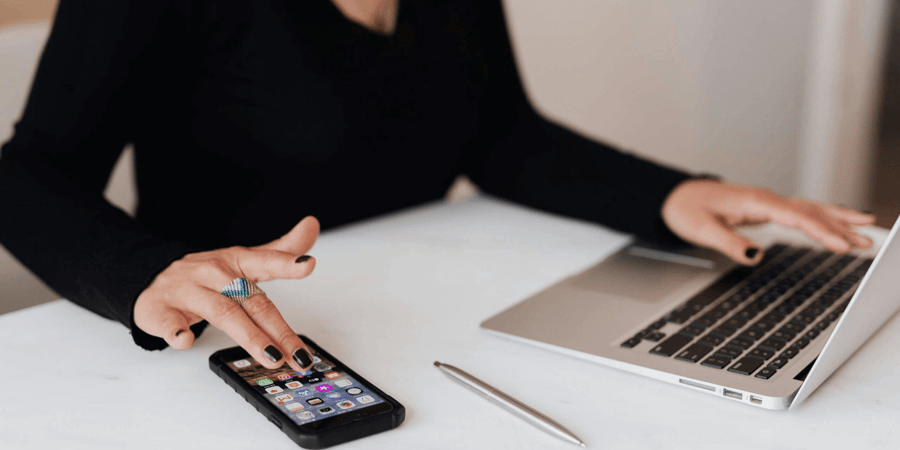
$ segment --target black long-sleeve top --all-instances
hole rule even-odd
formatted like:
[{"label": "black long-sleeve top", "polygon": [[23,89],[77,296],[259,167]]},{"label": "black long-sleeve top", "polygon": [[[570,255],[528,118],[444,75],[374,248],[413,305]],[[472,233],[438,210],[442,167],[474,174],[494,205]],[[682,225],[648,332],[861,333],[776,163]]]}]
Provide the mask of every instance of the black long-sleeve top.
[{"label": "black long-sleeve top", "polygon": [[[530,104],[517,71],[500,0],[401,1],[395,33],[388,38],[346,19],[329,0],[265,0],[243,1],[185,0],[62,0],[23,116],[0,154],[0,242],[65,298],[130,327],[136,343],[148,349],[165,347],[164,341],[145,334],[132,323],[133,302],[159,271],[189,252],[235,245],[258,245],[281,236],[306,215],[316,215],[324,229],[440,198],[458,174],[467,174],[484,192],[547,211],[596,222],[647,237],[671,237],[660,217],[660,206],[669,192],[688,176],[594,142],[542,118]],[[139,204],[135,219],[106,202],[102,194],[115,161],[127,143],[134,143]]]}]

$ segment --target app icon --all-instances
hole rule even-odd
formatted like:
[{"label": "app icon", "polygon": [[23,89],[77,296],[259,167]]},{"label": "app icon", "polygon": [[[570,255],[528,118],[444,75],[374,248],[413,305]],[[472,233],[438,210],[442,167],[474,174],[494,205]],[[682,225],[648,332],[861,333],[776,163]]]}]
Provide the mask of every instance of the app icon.
[{"label": "app icon", "polygon": [[271,379],[267,378],[261,378],[256,380],[256,384],[260,386],[265,386],[270,385],[274,383]]},{"label": "app icon", "polygon": [[314,414],[308,411],[304,411],[295,415],[300,420],[309,420],[313,418],[314,418]]},{"label": "app icon", "polygon": [[305,408],[302,404],[294,402],[290,403],[288,403],[284,405],[287,410],[292,412],[304,409]]},{"label": "app icon", "polygon": [[334,384],[339,387],[344,387],[349,386],[353,383],[349,380],[347,379],[340,379],[342,380],[335,381]]},{"label": "app icon", "polygon": [[339,408],[343,409],[347,409],[351,408],[356,405],[350,401],[344,400],[345,401],[341,401],[336,404]]},{"label": "app icon", "polygon": [[275,399],[276,403],[282,405],[289,402],[289,401],[293,400],[293,397],[289,394],[282,394],[284,395],[279,395],[275,397]]},{"label": "app icon", "polygon": [[332,407],[328,406],[320,408],[317,410],[323,415],[332,413],[335,411]]},{"label": "app icon", "polygon": [[325,373],[324,376],[329,379],[333,379],[340,378],[341,376],[341,374],[337,372],[333,371],[331,372]]},{"label": "app icon", "polygon": [[313,373],[312,370],[306,370],[301,372],[299,371],[295,371],[295,373],[302,377],[311,375]]},{"label": "app icon", "polygon": [[323,400],[317,397],[315,397],[308,399],[306,402],[310,405],[317,405],[323,403]]},{"label": "app icon", "polygon": [[365,396],[356,397],[356,400],[361,404],[365,404],[370,403],[375,401],[375,399],[369,395],[363,395]]},{"label": "app icon", "polygon": [[338,399],[342,398],[341,394],[336,392],[333,392],[326,394],[326,397],[330,399]]},{"label": "app icon", "polygon": [[322,361],[318,356],[314,356],[313,358],[313,362],[316,363],[320,363]]},{"label": "app icon", "polygon": [[266,392],[269,394],[276,394],[280,393],[284,390],[283,389],[277,386],[270,386],[266,388]]},{"label": "app icon", "polygon": [[314,387],[316,391],[321,393],[328,392],[333,390],[332,386],[326,383],[322,384]]},{"label": "app icon", "polygon": [[313,384],[318,383],[322,381],[322,379],[318,377],[307,377],[305,381],[306,381],[307,384]]},{"label": "app icon", "polygon": [[346,389],[346,392],[351,395],[358,395],[362,393],[362,390],[356,387],[353,387]]},{"label": "app icon", "polygon": [[297,389],[303,386],[302,382],[296,381],[292,381],[285,383],[285,386],[290,389]]},{"label": "app icon", "polygon": [[280,373],[274,376],[280,381],[283,381],[288,380],[292,378],[292,376],[290,373],[284,372],[285,373]]},{"label": "app icon", "polygon": [[320,372],[324,372],[329,370],[332,368],[328,364],[320,363],[319,364],[315,364],[313,367],[314,370]]},{"label": "app icon", "polygon": [[251,364],[248,360],[244,359],[245,360],[234,361],[234,366],[238,368],[242,368],[250,366]]},{"label": "app icon", "polygon": [[312,391],[308,389],[305,389],[301,390],[295,391],[295,395],[299,396],[304,397],[311,395]]}]

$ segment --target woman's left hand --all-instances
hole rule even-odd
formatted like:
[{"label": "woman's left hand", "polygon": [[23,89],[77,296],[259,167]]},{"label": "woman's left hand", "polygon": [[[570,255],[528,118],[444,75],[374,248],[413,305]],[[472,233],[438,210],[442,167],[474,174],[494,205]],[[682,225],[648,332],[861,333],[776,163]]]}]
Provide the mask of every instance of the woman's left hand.
[{"label": "woman's left hand", "polygon": [[762,251],[757,244],[736,232],[735,227],[773,222],[797,229],[823,244],[829,250],[840,253],[848,252],[854,248],[869,248],[873,241],[855,232],[854,227],[873,224],[875,216],[844,208],[798,199],[784,197],[762,188],[723,183],[713,180],[698,179],[683,182],[672,191],[664,202],[661,213],[665,223],[676,235],[691,243],[720,251],[738,263],[749,265],[757,264],[762,259]]}]

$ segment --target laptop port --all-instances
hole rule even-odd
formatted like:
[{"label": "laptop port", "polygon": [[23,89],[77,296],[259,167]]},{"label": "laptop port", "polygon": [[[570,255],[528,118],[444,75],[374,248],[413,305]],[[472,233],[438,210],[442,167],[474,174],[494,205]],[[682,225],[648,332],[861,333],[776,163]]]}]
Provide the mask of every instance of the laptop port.
[{"label": "laptop port", "polygon": [[733,391],[727,389],[723,389],[723,395],[726,397],[732,398],[738,400],[742,400],[743,396],[743,394],[739,392]]},{"label": "laptop port", "polygon": [[756,404],[762,404],[762,400],[761,398],[756,396],[750,395],[750,399],[751,403]]},{"label": "laptop port", "polygon": [[695,381],[684,379],[679,379],[679,382],[683,384],[697,388],[703,389],[715,392],[715,388],[712,386],[700,383]]}]

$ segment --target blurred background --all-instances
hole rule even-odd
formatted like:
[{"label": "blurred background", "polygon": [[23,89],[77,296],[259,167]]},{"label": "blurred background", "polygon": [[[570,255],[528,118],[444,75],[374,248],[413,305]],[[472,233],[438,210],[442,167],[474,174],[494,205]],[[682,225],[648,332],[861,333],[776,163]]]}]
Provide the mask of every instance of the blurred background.
[{"label": "blurred background", "polygon": [[[644,156],[695,172],[718,174],[731,181],[764,186],[783,194],[831,202],[875,212],[880,226],[889,227],[900,213],[900,45],[900,12],[890,0],[673,0],[588,2],[581,0],[504,0],[516,51],[529,94],[537,107],[547,115],[590,136]],[[21,110],[55,7],[55,0],[0,0],[0,142],[6,142]],[[0,248],[0,314],[59,298]],[[135,202],[130,151],[124,153],[107,190],[107,197],[126,211],[133,211]],[[478,191],[461,179],[447,195],[453,201]]]}]

